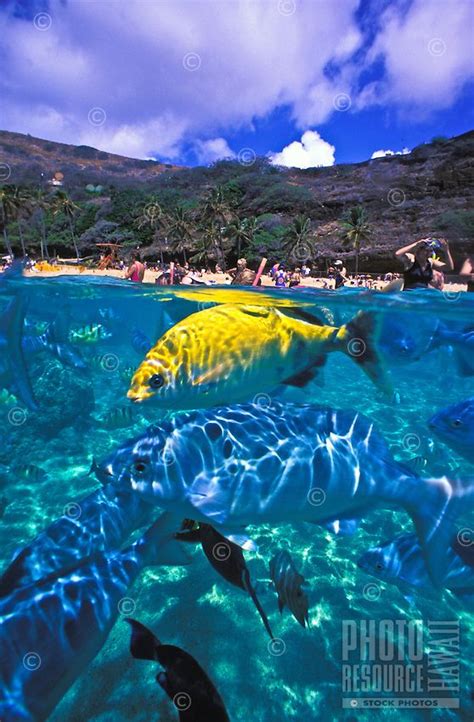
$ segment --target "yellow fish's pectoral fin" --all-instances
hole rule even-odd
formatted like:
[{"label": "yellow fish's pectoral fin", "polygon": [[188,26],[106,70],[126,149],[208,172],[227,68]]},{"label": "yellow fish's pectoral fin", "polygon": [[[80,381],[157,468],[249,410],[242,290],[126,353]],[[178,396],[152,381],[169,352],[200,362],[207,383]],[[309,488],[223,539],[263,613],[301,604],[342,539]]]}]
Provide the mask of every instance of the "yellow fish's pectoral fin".
[{"label": "yellow fish's pectoral fin", "polygon": [[192,386],[198,386],[206,384],[211,382],[218,381],[221,377],[225,367],[222,362],[215,367],[206,371],[195,378],[192,382]]}]

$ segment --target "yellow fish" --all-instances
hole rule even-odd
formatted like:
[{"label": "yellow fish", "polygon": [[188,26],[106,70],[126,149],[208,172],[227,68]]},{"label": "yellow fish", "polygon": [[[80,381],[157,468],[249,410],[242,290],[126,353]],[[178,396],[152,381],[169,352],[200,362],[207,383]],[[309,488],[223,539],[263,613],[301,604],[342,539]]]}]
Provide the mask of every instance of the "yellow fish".
[{"label": "yellow fish", "polygon": [[380,388],[389,390],[376,348],[377,318],[367,313],[360,313],[346,325],[339,327],[325,325],[321,320],[301,309],[266,308],[261,306],[224,304],[197,312],[180,321],[165,333],[148,353],[134,374],[127,395],[129,399],[140,402],[151,398],[164,409],[193,409],[252,400],[282,384],[303,386],[314,378],[330,352],[341,351],[351,356]]}]

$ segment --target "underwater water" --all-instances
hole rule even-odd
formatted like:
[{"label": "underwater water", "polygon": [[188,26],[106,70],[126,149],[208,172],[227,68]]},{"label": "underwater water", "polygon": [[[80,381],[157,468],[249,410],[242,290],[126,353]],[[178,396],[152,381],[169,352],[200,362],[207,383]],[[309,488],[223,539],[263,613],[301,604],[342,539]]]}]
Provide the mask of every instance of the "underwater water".
[{"label": "underwater water", "polygon": [[[277,641],[272,643],[249,596],[217,575],[199,546],[185,545],[192,562],[185,566],[146,566],[120,600],[117,619],[99,653],[83,669],[50,716],[52,722],[176,720],[179,713],[155,680],[158,665],[133,659],[129,653],[130,629],[124,617],[133,617],[149,627],[162,642],[177,645],[195,657],[217,687],[232,721],[279,722],[283,720],[342,720],[353,722],[372,719],[437,720],[473,719],[474,711],[471,674],[474,648],[473,585],[470,596],[424,586],[400,587],[361,569],[356,562],[368,549],[415,529],[407,512],[397,508],[367,508],[354,535],[337,535],[322,526],[305,523],[250,525],[246,531],[259,550],[244,552],[251,578]],[[474,453],[469,461],[427,425],[434,412],[474,396],[474,363],[470,374],[469,359],[474,302],[471,294],[444,294],[424,291],[393,295],[353,290],[341,291],[193,288],[158,288],[91,276],[48,279],[4,279],[0,286],[0,314],[17,298],[25,311],[24,337],[40,337],[51,323],[58,326],[47,347],[23,354],[38,409],[28,409],[14,385],[0,392],[0,571],[5,571],[15,555],[55,520],[65,515],[80,520],[82,499],[101,487],[101,480],[90,469],[94,459],[98,463],[127,441],[179,413],[127,400],[131,376],[144,357],[149,342],[153,345],[174,323],[221,302],[302,308],[330,325],[342,326],[361,311],[375,316],[380,327],[378,349],[393,383],[393,393],[381,392],[360,368],[357,343],[350,354],[331,353],[317,378],[303,387],[267,388],[262,374],[262,393],[247,400],[256,404],[255,414],[265,416],[273,403],[304,404],[357,411],[368,417],[390,448],[393,458],[424,478],[458,479],[468,489],[474,474]],[[343,690],[343,620],[375,620],[450,621],[460,625],[459,669],[461,688],[450,696],[461,699],[459,708],[394,708],[364,709],[362,702],[343,708],[343,700],[365,696]],[[281,548],[289,551],[297,570],[305,577],[304,589],[309,599],[309,625],[304,629],[286,608],[279,613],[276,592],[269,580],[269,562]],[[473,530],[473,499],[463,507],[456,527]],[[157,507],[124,541],[123,548],[139,537],[160,511]],[[21,631],[15,648],[19,659],[36,649],[21,648]],[[63,343],[70,353],[54,352],[53,343]],[[15,371],[7,367],[4,374],[7,386]],[[472,549],[472,538],[461,537],[467,549]],[[56,628],[49,627],[53,648]],[[396,697],[385,690],[378,698]],[[474,419],[469,433],[474,441]]]}]

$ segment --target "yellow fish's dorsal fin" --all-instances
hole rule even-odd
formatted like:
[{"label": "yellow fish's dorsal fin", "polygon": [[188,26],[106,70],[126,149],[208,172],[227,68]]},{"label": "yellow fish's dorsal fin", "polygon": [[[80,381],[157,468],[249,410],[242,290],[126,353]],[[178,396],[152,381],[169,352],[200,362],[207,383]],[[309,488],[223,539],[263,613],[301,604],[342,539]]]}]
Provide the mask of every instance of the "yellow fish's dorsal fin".
[{"label": "yellow fish's dorsal fin", "polygon": [[303,321],[309,323],[313,325],[320,326],[328,325],[325,321],[321,319],[317,316],[305,310],[300,308],[295,307],[293,308],[285,308],[279,309],[280,313],[297,320]]},{"label": "yellow fish's dorsal fin", "polygon": [[[187,290],[179,288],[172,291],[174,297],[182,298],[197,303],[231,304],[239,305],[279,307],[312,306],[312,301],[305,302],[300,299],[288,298],[287,296],[263,291],[258,289],[252,290],[246,290],[238,286],[230,287],[212,287],[206,286],[205,288],[197,287]],[[158,300],[170,300],[168,296],[167,298]]]},{"label": "yellow fish's dorsal fin", "polygon": [[251,316],[258,317],[266,317],[270,315],[272,308],[267,307],[263,306],[240,306],[236,308],[238,308],[240,312]]}]

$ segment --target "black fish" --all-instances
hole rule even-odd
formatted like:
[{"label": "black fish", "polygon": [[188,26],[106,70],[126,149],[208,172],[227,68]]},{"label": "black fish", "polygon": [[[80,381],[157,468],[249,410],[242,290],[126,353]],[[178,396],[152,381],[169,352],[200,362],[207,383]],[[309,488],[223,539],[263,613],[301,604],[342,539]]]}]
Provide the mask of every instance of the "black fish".
[{"label": "black fish", "polygon": [[136,620],[127,617],[126,621],[132,626],[130,649],[133,658],[156,661],[166,670],[157,675],[156,680],[173,702],[179,713],[179,721],[184,722],[230,722],[223,702],[215,687],[204,671],[193,657],[183,650],[176,646],[162,644],[153,634],[150,630]]},{"label": "black fish", "polygon": [[184,526],[188,531],[179,533],[175,536],[182,541],[199,541],[207,558],[212,566],[225,580],[248,593],[252,599],[260,615],[266,629],[272,639],[274,638],[266,615],[259,601],[251,582],[249,573],[241,547],[220,534],[210,525],[201,522],[198,529],[194,528],[194,522],[185,519]]},{"label": "black fish", "polygon": [[270,575],[278,594],[278,605],[281,614],[285,605],[289,608],[296,620],[304,627],[308,624],[308,608],[309,610],[308,598],[301,588],[301,586],[305,581],[303,576],[298,573],[289,552],[285,550],[280,550],[270,562]]}]

